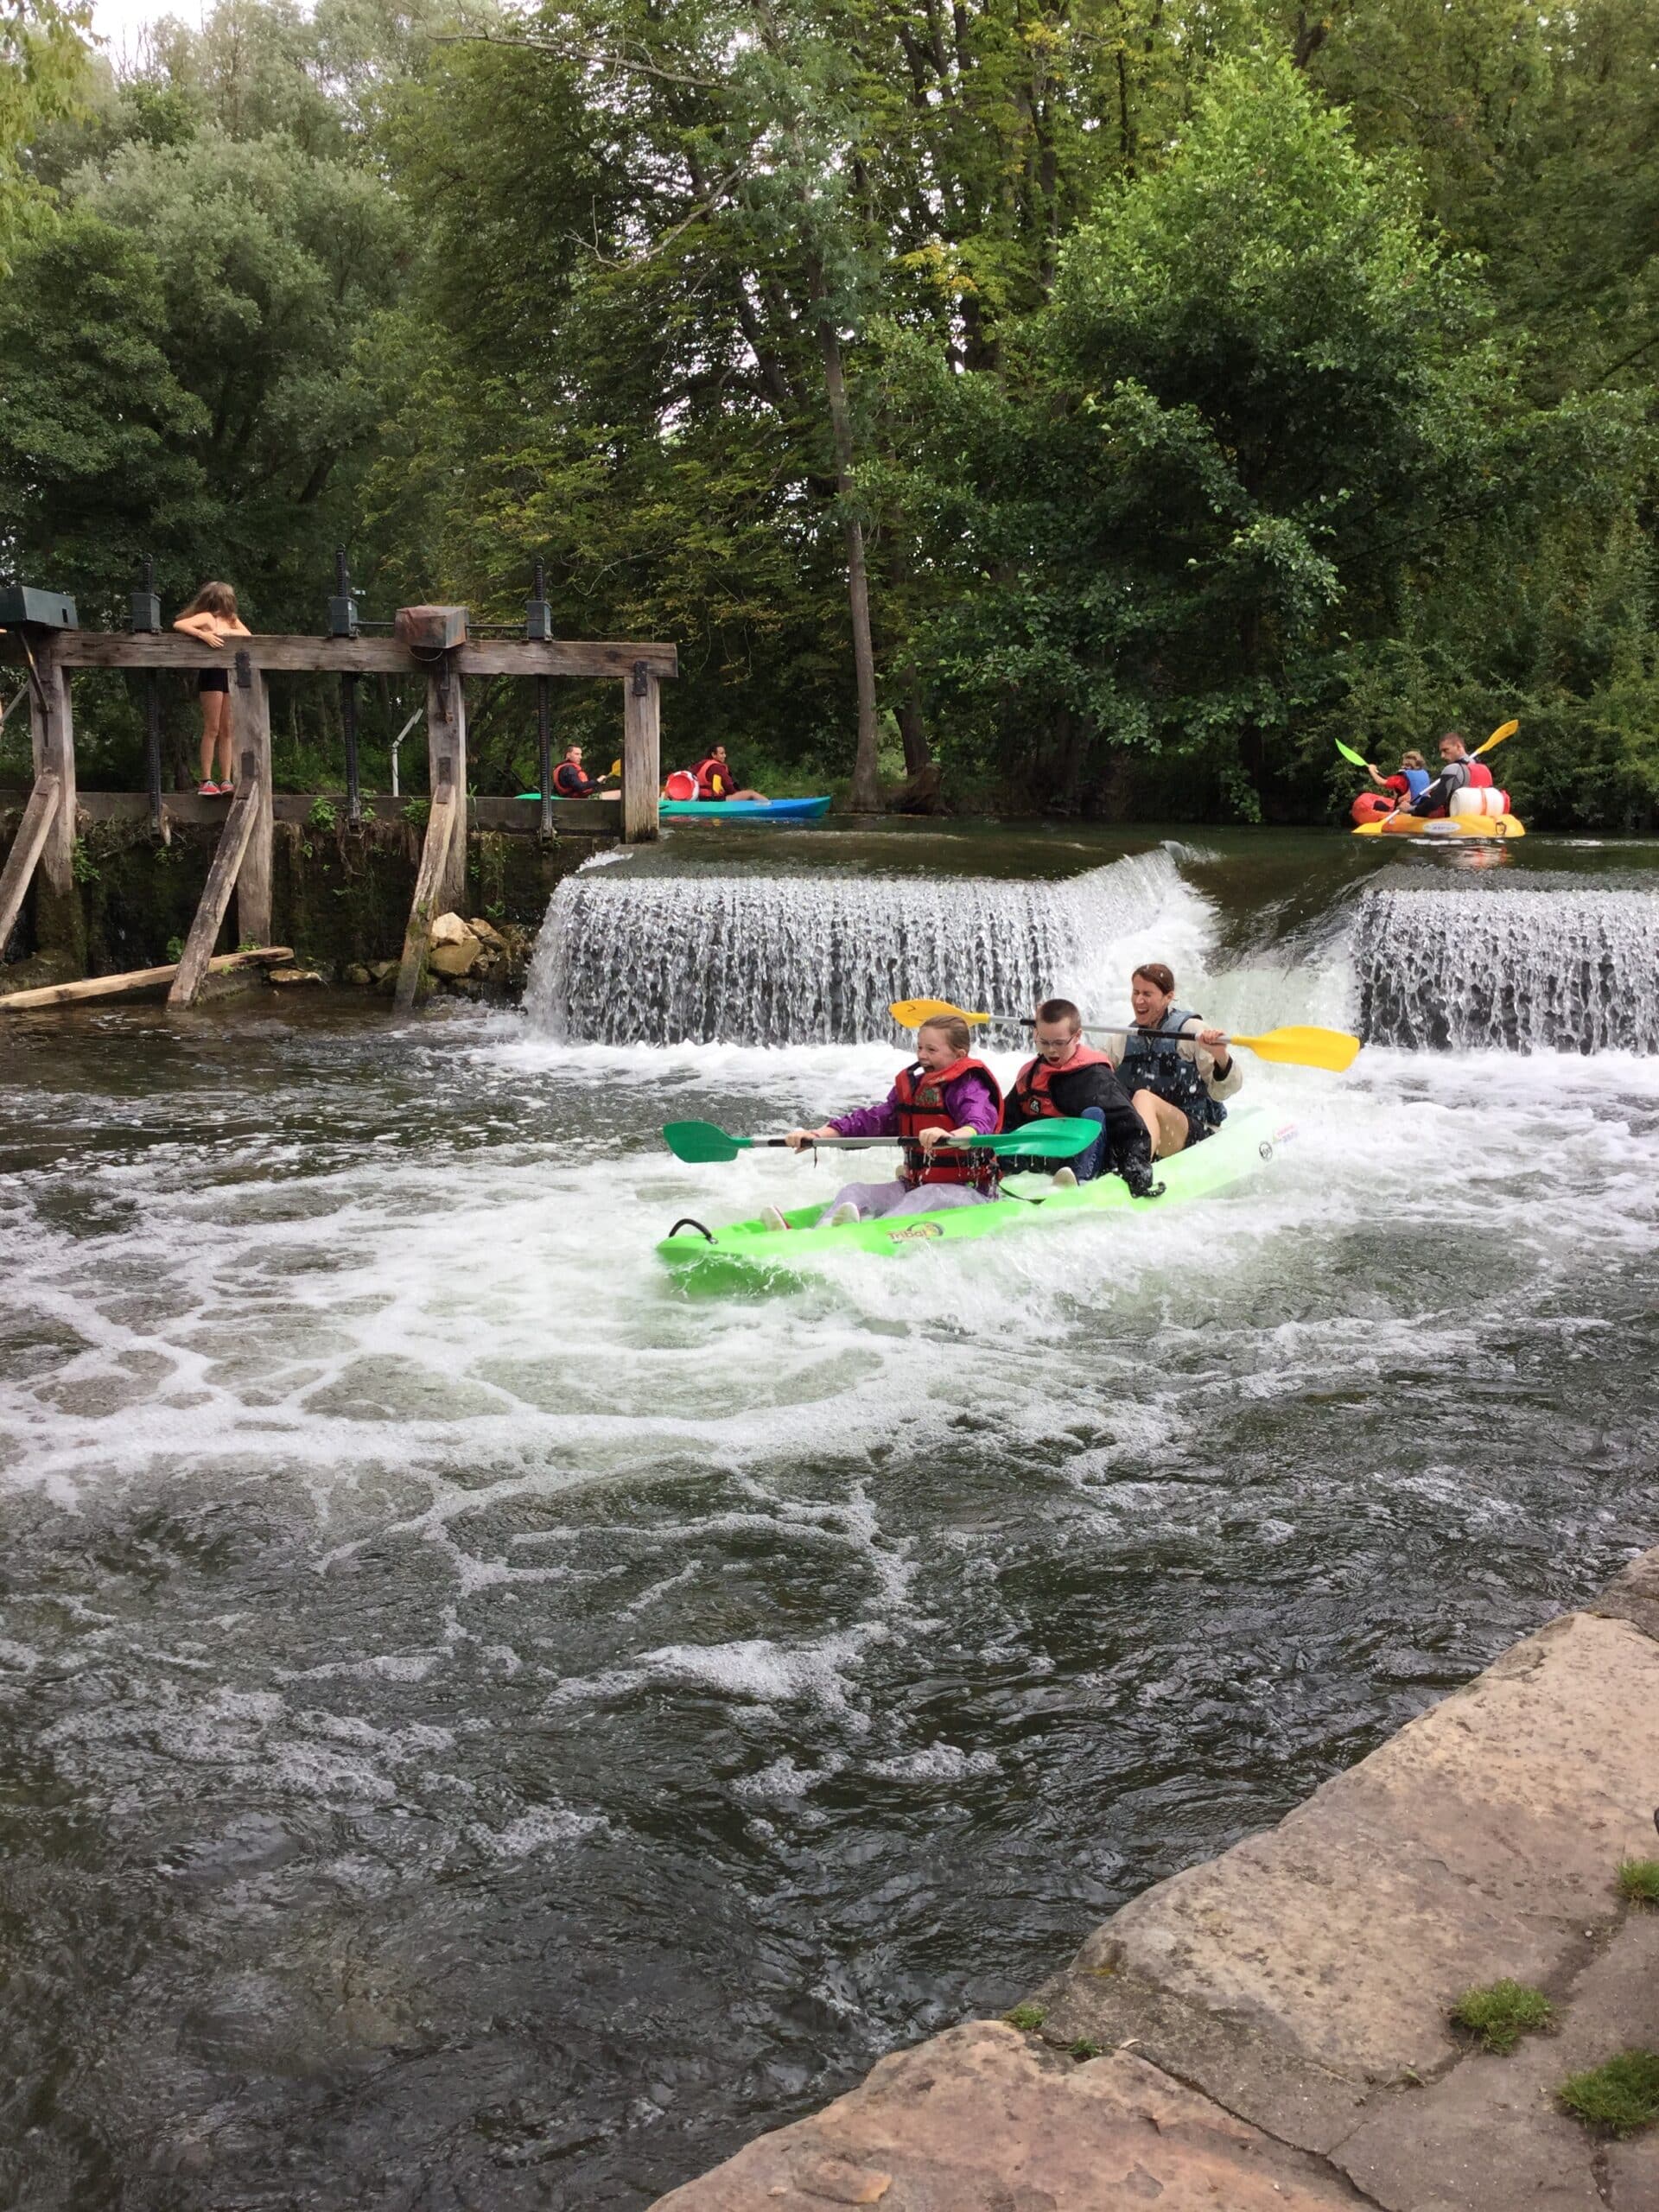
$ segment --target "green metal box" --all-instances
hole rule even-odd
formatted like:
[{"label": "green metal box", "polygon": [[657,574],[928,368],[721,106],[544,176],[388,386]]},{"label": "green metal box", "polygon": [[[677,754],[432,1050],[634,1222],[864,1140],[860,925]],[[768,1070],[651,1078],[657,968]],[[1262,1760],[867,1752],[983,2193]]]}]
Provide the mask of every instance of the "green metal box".
[{"label": "green metal box", "polygon": [[73,629],[79,627],[75,601],[70,596],[28,586],[0,586],[0,626],[29,625],[54,629]]}]

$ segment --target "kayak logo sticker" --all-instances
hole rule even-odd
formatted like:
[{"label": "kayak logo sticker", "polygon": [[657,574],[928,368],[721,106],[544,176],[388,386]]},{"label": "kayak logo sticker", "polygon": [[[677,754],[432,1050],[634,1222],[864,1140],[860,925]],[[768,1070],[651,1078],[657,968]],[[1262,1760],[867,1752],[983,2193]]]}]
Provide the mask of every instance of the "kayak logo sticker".
[{"label": "kayak logo sticker", "polygon": [[1259,1156],[1265,1161],[1270,1160],[1274,1154],[1274,1145],[1270,1141],[1263,1140],[1258,1145]]},{"label": "kayak logo sticker", "polygon": [[942,1236],[944,1232],[941,1224],[930,1222],[919,1222],[902,1229],[890,1230],[887,1233],[890,1241],[896,1243],[908,1241],[924,1241]]}]

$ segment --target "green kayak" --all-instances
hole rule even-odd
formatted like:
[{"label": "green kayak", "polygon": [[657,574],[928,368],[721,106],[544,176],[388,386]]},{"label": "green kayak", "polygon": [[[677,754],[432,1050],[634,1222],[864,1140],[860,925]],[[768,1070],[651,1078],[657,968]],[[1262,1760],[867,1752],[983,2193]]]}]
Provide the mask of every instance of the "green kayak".
[{"label": "green kayak", "polygon": [[1296,1132],[1262,1106],[1233,1109],[1222,1128],[1204,1142],[1156,1166],[1165,1192],[1156,1198],[1134,1201],[1121,1178],[1109,1174],[1071,1190],[1057,1190],[1047,1175],[1025,1174],[1010,1177],[1003,1186],[1016,1195],[982,1205],[823,1228],[814,1227],[824,1199],[785,1213],[788,1231],[771,1230],[757,1218],[712,1230],[683,1220],[656,1249],[683,1287],[700,1293],[794,1288],[819,1257],[859,1251],[891,1258],[920,1244],[985,1237],[1007,1231],[1065,1225],[1077,1219],[1130,1210],[1147,1214],[1182,1201],[1214,1195],[1259,1171]]}]

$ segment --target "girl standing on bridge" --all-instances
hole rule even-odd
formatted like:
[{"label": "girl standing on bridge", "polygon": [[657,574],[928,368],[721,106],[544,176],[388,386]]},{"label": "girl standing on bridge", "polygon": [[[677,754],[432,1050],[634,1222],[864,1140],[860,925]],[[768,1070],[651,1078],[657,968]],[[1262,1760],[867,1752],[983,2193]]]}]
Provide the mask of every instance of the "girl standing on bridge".
[{"label": "girl standing on bridge", "polygon": [[[203,714],[199,795],[223,795],[233,791],[232,731],[229,710],[229,672],[221,667],[200,671],[196,687]],[[235,592],[226,582],[206,582],[172,624],[175,629],[218,648],[233,636],[251,634],[239,618]],[[216,759],[222,753],[223,765],[215,781]]]}]

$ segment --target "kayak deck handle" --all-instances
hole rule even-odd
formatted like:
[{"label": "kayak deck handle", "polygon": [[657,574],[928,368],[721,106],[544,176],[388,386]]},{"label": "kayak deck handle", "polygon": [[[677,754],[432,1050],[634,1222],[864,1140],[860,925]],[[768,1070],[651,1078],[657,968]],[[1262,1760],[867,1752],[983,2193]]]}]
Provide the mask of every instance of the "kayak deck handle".
[{"label": "kayak deck handle", "polygon": [[695,1217],[683,1217],[675,1222],[668,1233],[669,1239],[677,1236],[682,1230],[689,1228],[695,1230],[707,1242],[712,1244],[715,1242],[713,1233]]}]

